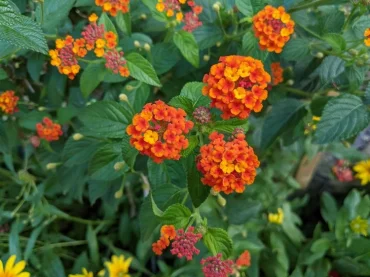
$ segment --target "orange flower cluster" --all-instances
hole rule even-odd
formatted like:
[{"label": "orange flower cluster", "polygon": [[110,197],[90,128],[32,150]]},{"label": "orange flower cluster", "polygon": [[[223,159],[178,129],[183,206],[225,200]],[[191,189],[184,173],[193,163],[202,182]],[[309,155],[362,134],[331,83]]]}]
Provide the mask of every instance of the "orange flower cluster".
[{"label": "orange flower cluster", "polygon": [[55,123],[50,119],[46,117],[45,117],[42,122],[43,123],[37,123],[36,126],[37,133],[40,138],[49,141],[55,141],[59,140],[59,138],[63,133],[62,129],[60,124]]},{"label": "orange flower cluster", "polygon": [[65,40],[59,39],[56,40],[56,49],[48,51],[51,58],[51,65],[58,67],[60,73],[67,75],[70,79],[74,79],[81,69],[78,63],[78,58],[84,57],[88,51],[94,50],[95,55],[99,58],[103,56],[106,61],[105,66],[116,74],[120,73],[123,77],[129,77],[129,71],[126,66],[126,62],[123,58],[123,51],[119,52],[116,50],[117,42],[117,36],[113,31],[105,32],[104,25],[97,25],[98,16],[92,13],[89,17],[90,24],[85,27],[81,34],[83,38],[75,39],[68,35]]},{"label": "orange flower cluster", "polygon": [[245,189],[245,185],[251,185],[254,181],[256,174],[256,168],[258,168],[260,163],[252,148],[248,144],[245,140],[245,135],[242,133],[236,133],[231,141],[227,142],[224,139],[224,135],[214,132],[209,135],[210,144],[204,145],[200,148],[200,154],[197,159],[197,169],[203,174],[202,183],[211,187],[214,191],[229,194],[233,192],[242,193]]},{"label": "orange flower cluster", "polygon": [[72,36],[66,36],[65,40],[61,39],[56,39],[56,49],[48,52],[51,57],[51,64],[57,67],[60,73],[67,75],[70,79],[74,79],[80,70],[78,63],[77,57],[83,57],[87,54],[87,50],[85,47],[85,41],[83,38],[75,40]]},{"label": "orange flower cluster", "polygon": [[162,255],[164,249],[165,250],[170,244],[170,240],[173,240],[176,236],[176,231],[174,226],[172,225],[163,225],[161,229],[161,235],[160,239],[156,242],[152,244],[152,248],[153,252],[157,255]]},{"label": "orange flower cluster", "polygon": [[141,153],[150,157],[157,163],[160,163],[167,159],[179,160],[181,150],[186,149],[189,143],[187,138],[183,135],[188,133],[193,126],[193,122],[186,120],[186,114],[184,110],[175,108],[167,105],[163,102],[159,100],[154,103],[155,104],[149,103],[145,105],[142,112],[134,116],[132,124],[127,127],[127,133],[131,136],[130,143]]},{"label": "orange flower cluster", "polygon": [[286,13],[285,8],[281,6],[277,8],[267,5],[264,9],[257,13],[253,18],[253,28],[256,36],[259,40],[259,44],[262,50],[266,50],[272,52],[281,53],[284,46],[289,40],[291,35],[294,33],[295,22],[293,21],[288,13]]},{"label": "orange flower cluster", "polygon": [[121,13],[125,13],[129,12],[129,0],[95,0],[95,4],[98,6],[102,7],[103,11],[105,12],[109,12],[111,16],[116,16],[119,11],[123,12]]},{"label": "orange flower cluster", "polygon": [[370,28],[367,28],[364,33],[364,38],[365,36],[364,42],[367,47],[370,47]]},{"label": "orange flower cluster", "polygon": [[245,267],[249,267],[251,264],[251,256],[249,251],[247,250],[245,251],[240,255],[236,261],[236,265],[240,267],[247,266]]},{"label": "orange flower cluster", "polygon": [[272,83],[273,85],[277,85],[283,82],[283,69],[280,64],[279,62],[276,62],[271,64],[272,79]]},{"label": "orange flower cluster", "polygon": [[223,112],[221,116],[224,120],[233,117],[237,117],[244,119],[248,117],[251,111],[259,112],[262,108],[262,101],[266,99],[268,95],[266,88],[271,80],[270,76],[264,69],[263,63],[259,60],[249,57],[235,56],[220,57],[220,63],[213,65],[210,70],[210,73],[204,76],[203,81],[207,85],[202,89],[203,94],[211,98],[211,106],[219,109]]},{"label": "orange flower cluster", "polygon": [[15,96],[15,92],[10,90],[6,91],[4,91],[0,96],[0,109],[1,109],[3,113],[8,114],[13,114],[13,113],[18,111],[17,105],[19,98],[20,97]]}]

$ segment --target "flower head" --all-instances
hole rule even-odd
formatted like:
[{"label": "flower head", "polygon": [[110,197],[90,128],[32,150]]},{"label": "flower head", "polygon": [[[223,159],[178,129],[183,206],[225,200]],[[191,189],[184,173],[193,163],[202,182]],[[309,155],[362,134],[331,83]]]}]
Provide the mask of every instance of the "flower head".
[{"label": "flower head", "polygon": [[280,53],[285,44],[289,41],[290,37],[294,32],[295,22],[291,19],[290,15],[286,12],[284,7],[275,8],[269,5],[267,5],[264,9],[257,13],[253,18],[253,27],[255,35],[259,40],[260,49],[272,52]]},{"label": "flower head", "polygon": [[110,13],[111,16],[116,16],[119,11],[123,12],[121,13],[125,13],[129,12],[129,0],[95,0],[95,4],[98,6],[102,7],[103,11],[109,13]]},{"label": "flower head", "polygon": [[368,221],[367,219],[363,219],[359,216],[356,217],[356,218],[351,221],[350,226],[351,229],[354,233],[364,235],[362,236],[367,236],[368,234],[368,230],[369,226]]},{"label": "flower head", "polygon": [[16,259],[16,255],[11,255],[13,256],[10,256],[5,265],[5,268],[3,263],[0,259],[0,277],[30,277],[30,273],[26,272],[23,272],[26,266],[26,262],[22,260],[21,262],[15,263]]},{"label": "flower head", "polygon": [[206,124],[210,122],[211,122],[211,114],[209,109],[205,107],[201,106],[201,107],[196,108],[193,113],[193,118],[194,116],[195,121],[201,124]]},{"label": "flower head", "polygon": [[118,74],[119,74],[124,77],[129,77],[130,73],[126,65],[126,61],[123,57],[123,51],[118,52],[116,49],[112,49],[107,51],[104,56],[105,60],[106,60],[105,67],[113,71],[113,73]]},{"label": "flower head", "polygon": [[238,258],[236,262],[236,265],[240,267],[244,267],[242,266],[249,267],[251,264],[251,256],[249,251],[247,250],[243,252]]},{"label": "flower head", "polygon": [[203,81],[206,85],[202,89],[203,94],[211,98],[211,107],[215,107],[219,109],[223,112],[221,116],[224,120],[233,117],[237,117],[243,119],[247,118],[251,111],[259,112],[262,108],[262,101],[266,99],[268,95],[266,88],[271,80],[270,76],[264,69],[263,63],[259,60],[249,57],[235,56],[220,57],[220,63],[213,65],[210,70],[210,73],[204,76]]},{"label": "flower head", "polygon": [[181,4],[183,4],[187,1],[173,0],[158,0],[158,2],[156,5],[156,7],[157,11],[161,12],[165,12],[167,17],[172,17],[176,15],[176,18],[181,20],[177,20],[181,22],[182,18]]},{"label": "flower head", "polygon": [[86,271],[88,270],[84,268],[82,270],[82,274],[70,274],[69,277],[93,277],[93,272]]},{"label": "flower head", "polygon": [[202,238],[202,234],[194,232],[194,227],[190,226],[186,232],[182,229],[177,230],[177,234],[172,244],[171,252],[173,255],[177,255],[178,258],[186,257],[187,261],[192,260],[194,254],[197,255],[200,253],[200,250],[195,247],[195,244]]},{"label": "flower head", "polygon": [[98,18],[97,18],[96,14],[92,14],[89,18],[90,24],[84,27],[83,31],[81,33],[86,42],[86,46],[88,50],[90,50],[94,49],[96,42],[101,39],[104,39],[104,32],[105,34],[104,26],[103,24],[99,25],[96,23]]},{"label": "flower head", "polygon": [[201,263],[203,266],[202,270],[203,272],[205,277],[226,277],[233,272],[232,265],[233,267],[233,262],[230,260],[221,260],[222,256],[221,254],[217,254],[217,256],[213,257],[208,257],[205,259],[201,259]]},{"label": "flower head", "polygon": [[129,258],[125,259],[124,255],[117,256],[113,255],[111,259],[112,260],[105,263],[109,273],[109,277],[130,277],[129,272],[129,267],[131,263],[132,259],[133,258]]},{"label": "flower head", "polygon": [[283,69],[280,64],[279,62],[276,62],[271,64],[272,79],[272,83],[273,85],[277,85],[283,82]]},{"label": "flower head", "polygon": [[364,33],[364,38],[365,36],[364,42],[367,47],[370,47],[370,28],[367,28]]},{"label": "flower head", "polygon": [[367,185],[370,181],[370,160],[365,160],[367,161],[362,161],[356,164],[355,165],[353,168],[355,172],[357,172],[356,176],[354,177],[361,180],[361,185]]},{"label": "flower head", "polygon": [[191,11],[185,13],[184,24],[185,24],[183,28],[186,31],[190,33],[192,32],[199,27],[203,25],[201,21],[199,19],[199,14],[201,14],[203,10],[203,7],[201,6],[195,5],[194,1],[188,1],[188,5],[191,7]]},{"label": "flower head", "polygon": [[332,170],[334,174],[340,182],[351,182],[353,179],[353,174],[351,169],[349,168],[348,163],[347,161],[343,160],[338,160],[334,166],[333,166]]},{"label": "flower head", "polygon": [[176,231],[174,226],[172,225],[163,225],[161,229],[161,235],[160,239],[156,242],[152,244],[152,248],[153,252],[157,255],[162,255],[164,249],[165,250],[170,244],[170,240],[173,240],[176,236]]},{"label": "flower head", "polygon": [[127,133],[131,136],[130,143],[144,155],[151,157],[156,163],[161,163],[164,159],[179,160],[181,151],[188,147],[188,140],[185,136],[191,129],[194,124],[190,121],[186,120],[186,114],[184,110],[175,108],[167,105],[163,102],[159,100],[154,103],[149,103],[145,105],[142,112],[134,116],[132,124],[127,127]]},{"label": "flower head", "polygon": [[278,212],[276,213],[269,213],[268,215],[268,219],[270,223],[272,223],[280,225],[283,223],[284,219],[284,213],[282,209],[280,208],[278,208]]},{"label": "flower head", "polygon": [[227,194],[234,192],[241,193],[245,190],[245,186],[253,184],[256,174],[256,169],[259,165],[258,159],[253,150],[245,140],[245,135],[242,133],[238,133],[235,138],[228,142],[224,141],[224,135],[214,132],[209,137],[211,141],[209,144],[203,145],[200,149],[200,154],[197,159],[197,169],[203,174],[202,183],[211,187],[217,192],[221,191]]},{"label": "flower head", "polygon": [[55,141],[59,140],[59,138],[63,133],[62,128],[61,130],[61,125],[55,123],[50,119],[46,117],[45,117],[42,122],[43,123],[37,123],[36,126],[37,133],[40,138],[49,141]]},{"label": "flower head", "polygon": [[86,44],[85,46],[86,40],[83,38],[75,40],[72,36],[67,36],[64,40],[60,39],[56,39],[56,49],[48,51],[51,58],[51,64],[57,67],[60,73],[66,75],[71,79],[74,79],[77,74],[79,73],[80,69],[77,58],[80,57],[84,57],[87,53]]},{"label": "flower head", "polygon": [[8,114],[12,114],[18,111],[17,105],[18,103],[19,97],[15,96],[15,92],[10,90],[6,91],[5,91],[1,94],[0,95],[0,109],[3,113]]}]

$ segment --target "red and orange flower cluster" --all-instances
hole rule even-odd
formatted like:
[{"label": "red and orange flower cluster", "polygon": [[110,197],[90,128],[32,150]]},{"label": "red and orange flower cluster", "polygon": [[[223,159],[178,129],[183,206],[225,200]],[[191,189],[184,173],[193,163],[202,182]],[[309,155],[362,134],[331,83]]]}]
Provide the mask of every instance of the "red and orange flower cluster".
[{"label": "red and orange flower cluster", "polygon": [[291,35],[294,33],[295,22],[293,21],[288,13],[286,13],[285,8],[281,6],[277,8],[267,5],[264,9],[257,13],[253,18],[253,27],[255,35],[259,40],[259,44],[262,50],[266,50],[270,52],[281,53],[284,46],[289,40]]},{"label": "red and orange flower cluster", "polygon": [[220,57],[220,63],[216,64],[211,67],[210,73],[204,76],[203,81],[207,85],[202,89],[203,94],[211,98],[211,106],[219,109],[223,112],[221,116],[224,120],[233,117],[237,117],[244,119],[248,117],[251,111],[259,112],[262,108],[262,101],[266,99],[268,95],[266,88],[271,80],[270,76],[265,70],[262,62],[251,57],[235,56]]},{"label": "red and orange flower cluster", "polygon": [[202,183],[211,187],[214,191],[229,194],[233,192],[241,193],[245,190],[245,186],[253,184],[256,174],[256,168],[258,168],[260,163],[252,148],[248,144],[245,140],[245,135],[242,133],[238,133],[233,136],[236,137],[227,143],[224,139],[224,135],[214,132],[209,137],[210,143],[202,146],[200,149],[200,155],[198,156],[197,165],[198,170],[203,174]]},{"label": "red and orange flower cluster", "polygon": [[55,141],[59,140],[59,138],[63,133],[62,129],[60,124],[55,123],[50,119],[46,117],[45,117],[41,123],[36,124],[36,130],[39,137],[48,141]]},{"label": "red and orange flower cluster", "polygon": [[129,5],[130,1],[128,0],[95,0],[95,4],[98,6],[102,7],[103,11],[109,13],[110,13],[111,16],[116,16],[119,11],[123,12],[121,13],[125,13],[129,12]]},{"label": "red and orange flower cluster", "polygon": [[[176,16],[176,20],[179,22],[184,22],[184,26],[183,29],[188,32],[192,32],[199,27],[202,26],[202,22],[199,19],[199,14],[201,14],[203,10],[203,6],[196,5],[194,1],[182,0],[158,0],[158,3],[156,5],[156,9],[160,12],[165,12],[167,17],[171,17]],[[182,11],[181,6],[183,4],[187,4],[191,9],[191,11],[185,13],[185,17]]]},{"label": "red and orange flower cluster", "polygon": [[135,147],[141,153],[150,157],[157,163],[161,163],[164,159],[180,160],[180,152],[188,147],[189,142],[185,135],[193,128],[193,122],[186,120],[186,114],[184,110],[172,107],[159,100],[154,103],[149,103],[145,105],[142,112],[134,116],[132,124],[127,127],[127,133],[131,136],[130,141],[131,145]]},{"label": "red and orange flower cluster", "polygon": [[4,91],[0,96],[0,109],[3,113],[8,114],[12,114],[18,111],[17,105],[18,103],[19,97],[15,96],[15,92],[10,90],[6,91]]},{"label": "red and orange flower cluster", "polygon": [[283,82],[283,71],[284,71],[279,62],[276,62],[271,64],[272,82],[272,83],[274,86],[279,84]]},{"label": "red and orange flower cluster", "polygon": [[163,251],[170,245],[170,241],[173,240],[171,249],[171,253],[179,258],[186,257],[187,261],[192,260],[193,255],[198,255],[201,251],[194,246],[203,236],[199,233],[194,232],[195,230],[193,226],[190,226],[185,232],[182,228],[176,231],[174,225],[164,225],[161,229],[161,238],[156,242],[152,244],[152,249],[154,253],[158,255],[162,255]]},{"label": "red and orange flower cluster", "polygon": [[234,265],[233,261],[229,260],[222,260],[222,256],[219,252],[215,257],[208,257],[205,259],[201,259],[201,263],[203,266],[202,270],[205,277],[228,277],[230,273],[231,275],[233,272],[233,265]]},{"label": "red and orange flower cluster", "polygon": [[56,49],[48,51],[51,58],[51,65],[58,67],[60,73],[67,75],[70,79],[74,79],[81,69],[78,63],[78,58],[83,58],[90,51],[94,50],[96,57],[103,57],[106,61],[105,66],[116,74],[119,74],[124,77],[129,77],[129,71],[126,66],[126,62],[123,57],[123,51],[119,52],[116,48],[117,44],[117,35],[111,31],[106,32],[103,25],[98,25],[97,22],[98,18],[96,14],[92,14],[89,18],[90,24],[86,26],[81,34],[83,38],[75,39],[68,35],[65,40],[59,39],[56,40]]},{"label": "red and orange flower cluster", "polygon": [[249,267],[251,264],[251,256],[249,251],[247,250],[240,255],[236,261],[236,265],[239,267]]},{"label": "red and orange flower cluster", "polygon": [[367,47],[370,47],[370,28],[367,28],[364,33],[364,38],[365,36],[364,42]]}]

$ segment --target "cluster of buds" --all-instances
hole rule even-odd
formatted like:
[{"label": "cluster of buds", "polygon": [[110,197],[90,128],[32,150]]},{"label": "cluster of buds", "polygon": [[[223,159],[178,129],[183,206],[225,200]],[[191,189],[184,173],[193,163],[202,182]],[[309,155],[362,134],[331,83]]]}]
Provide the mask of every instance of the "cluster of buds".
[{"label": "cluster of buds", "polygon": [[43,123],[37,123],[36,126],[36,130],[38,135],[40,139],[44,139],[50,142],[51,141],[55,141],[59,140],[59,138],[63,133],[62,129],[60,124],[55,123],[50,119],[46,117],[45,117],[42,122]]},{"label": "cluster of buds", "polygon": [[349,166],[349,162],[345,160],[339,159],[341,160],[337,160],[336,164],[332,167],[332,170],[337,179],[341,182],[349,182],[353,181],[354,177],[353,178],[353,173],[350,167]]},{"label": "cluster of buds", "polygon": [[217,256],[212,257],[208,257],[205,259],[201,259],[201,263],[203,266],[202,270],[205,277],[226,277],[233,272],[233,261],[229,260],[222,260],[222,255],[220,254],[215,255]]},{"label": "cluster of buds", "polygon": [[[183,29],[188,32],[192,32],[199,27],[202,26],[202,22],[199,19],[199,14],[201,14],[203,10],[203,6],[196,5],[194,1],[182,0],[158,0],[158,2],[156,5],[156,9],[160,12],[165,12],[166,16],[170,18],[175,16],[177,22],[184,22],[184,26]],[[186,12],[184,17],[182,10],[181,5],[183,5],[186,4],[190,7],[191,11]]]},{"label": "cluster of buds", "polygon": [[307,135],[313,132],[317,129],[317,124],[321,119],[321,117],[315,116],[313,116],[312,119],[312,121],[305,126],[304,134]]},{"label": "cluster of buds", "polygon": [[48,51],[51,58],[51,65],[58,67],[60,73],[67,75],[70,79],[74,79],[81,69],[78,63],[78,59],[86,56],[87,52],[94,50],[95,55],[99,58],[103,57],[106,61],[105,65],[107,69],[110,69],[113,73],[118,74],[124,77],[129,77],[129,71],[126,65],[126,61],[123,57],[124,52],[116,50],[117,44],[117,35],[111,31],[106,32],[103,25],[97,25],[98,16],[95,13],[89,16],[89,23],[83,30],[81,34],[82,38],[78,39],[68,36],[64,40],[60,39],[56,39],[56,49]]}]

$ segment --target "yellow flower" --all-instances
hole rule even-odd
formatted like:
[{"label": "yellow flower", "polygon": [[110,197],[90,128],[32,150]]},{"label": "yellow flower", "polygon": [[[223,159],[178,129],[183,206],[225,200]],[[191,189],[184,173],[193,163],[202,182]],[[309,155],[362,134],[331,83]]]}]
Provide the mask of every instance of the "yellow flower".
[{"label": "yellow flower", "polygon": [[103,48],[105,45],[105,40],[101,39],[97,39],[95,43],[96,43],[96,47],[99,48]]},{"label": "yellow flower", "polygon": [[176,12],[176,20],[180,22],[183,20],[183,13],[182,12],[178,12],[177,14]]},{"label": "yellow flower", "polygon": [[157,3],[156,6],[157,11],[162,12],[164,11],[165,7],[166,6],[162,3]]},{"label": "yellow flower", "polygon": [[270,223],[280,224],[280,226],[283,222],[284,218],[284,213],[282,209],[280,208],[278,208],[278,213],[269,213],[268,215],[268,219]]},{"label": "yellow flower", "polygon": [[105,264],[108,269],[109,273],[109,277],[130,277],[130,274],[129,276],[128,271],[132,258],[125,259],[123,255],[118,256],[120,257],[114,255],[112,258],[111,262],[106,262]]},{"label": "yellow flower", "polygon": [[0,277],[30,277],[30,273],[26,272],[22,272],[26,266],[26,262],[22,260],[21,262],[15,263],[16,259],[16,255],[12,255],[7,261],[5,267],[5,269],[3,263],[0,259]]},{"label": "yellow flower", "polygon": [[90,18],[88,18],[90,22],[96,22],[98,20],[98,16],[94,13],[93,13],[88,17]]},{"label": "yellow flower", "polygon": [[361,180],[361,185],[367,185],[370,181],[370,160],[365,160],[367,161],[362,161],[356,164],[355,165],[353,169],[358,173],[355,176],[355,178],[357,178]]},{"label": "yellow flower", "polygon": [[70,274],[69,277],[93,277],[93,272],[88,272],[84,267],[82,270],[82,274],[73,274],[75,275]]},{"label": "yellow flower", "polygon": [[225,160],[224,160],[220,163],[220,167],[223,172],[227,174],[232,173],[234,171],[235,167],[233,163],[229,163]]},{"label": "yellow flower", "polygon": [[154,145],[156,141],[157,142],[159,137],[157,132],[149,130],[147,130],[144,134],[144,141],[148,143],[153,145],[153,143]]},{"label": "yellow flower", "polygon": [[368,234],[368,221],[365,219],[363,219],[359,216],[356,217],[356,218],[351,221],[350,226],[352,231],[357,234],[362,234],[363,236],[367,236]]}]

